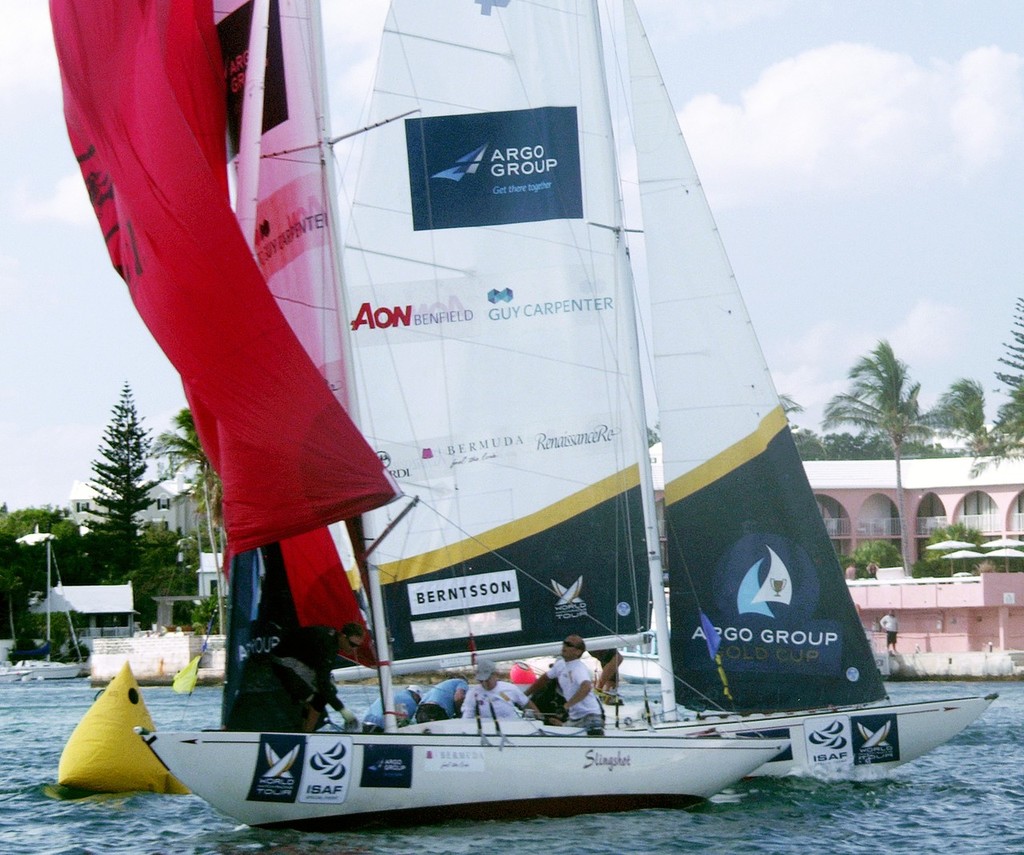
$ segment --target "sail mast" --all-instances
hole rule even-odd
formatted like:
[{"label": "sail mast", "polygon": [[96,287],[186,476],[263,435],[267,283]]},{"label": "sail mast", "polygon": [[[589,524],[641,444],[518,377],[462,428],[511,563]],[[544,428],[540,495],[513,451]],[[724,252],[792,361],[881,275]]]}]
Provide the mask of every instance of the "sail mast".
[{"label": "sail mast", "polygon": [[[351,316],[341,260],[342,243],[339,231],[340,219],[335,189],[336,180],[327,103],[327,78],[324,57],[322,20],[319,0],[308,0],[311,25],[311,50],[313,54],[314,73],[321,92],[318,115],[318,145],[324,185],[324,198],[327,206],[330,263],[334,271],[334,281],[338,283],[337,294],[339,310],[336,316],[339,327],[343,319]],[[385,732],[396,732],[397,726],[391,665],[391,656],[379,569],[375,564],[366,561],[371,624],[377,662]],[[343,376],[337,379],[343,383],[343,390],[335,389],[336,394],[342,394],[344,403],[358,428],[360,423],[353,369],[353,355],[350,338],[342,329],[339,336],[343,353]],[[364,561],[358,545],[355,551],[358,563]],[[399,519],[412,508],[411,504],[400,514]]]},{"label": "sail mast", "polygon": [[[640,346],[636,323],[629,325],[629,346],[636,359],[636,377],[633,406],[636,417],[644,423],[634,432],[636,437],[644,527],[644,539],[646,544],[654,624],[656,629],[663,713],[667,720],[676,720],[676,707],[673,671],[669,640],[667,610],[664,593],[664,576],[661,559],[650,452],[647,441],[644,392],[640,376]],[[629,310],[635,318],[637,314],[632,271],[626,251],[622,218],[621,183],[614,150],[610,156],[615,186],[621,188],[615,228],[619,245],[617,256],[619,273],[629,285],[619,291],[630,299]],[[594,11],[592,17],[602,80],[607,80],[601,30],[601,19],[597,6],[597,0],[593,0]],[[612,116],[607,84],[602,89],[606,114]]]}]

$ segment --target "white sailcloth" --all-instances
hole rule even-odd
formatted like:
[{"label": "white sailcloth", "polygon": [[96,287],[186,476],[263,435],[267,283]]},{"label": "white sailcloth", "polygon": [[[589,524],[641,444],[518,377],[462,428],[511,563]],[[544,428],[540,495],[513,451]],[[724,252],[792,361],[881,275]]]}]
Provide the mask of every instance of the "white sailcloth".
[{"label": "white sailcloth", "polygon": [[[646,423],[640,390],[631,284],[625,258],[612,133],[604,88],[601,47],[591,2],[480,4],[424,0],[392,4],[385,29],[369,123],[416,109],[416,117],[375,130],[368,138],[344,253],[362,428],[406,493],[424,500],[405,526],[381,545],[376,556],[385,585],[408,583],[395,597],[412,627],[406,656],[453,633],[464,651],[471,635],[480,647],[507,646],[534,639],[528,616],[549,615],[546,636],[553,641],[571,629],[593,637],[643,629],[630,583],[599,614],[596,606],[620,569],[647,579],[648,530],[637,489],[646,459]],[[370,535],[380,531],[393,511],[383,509],[367,522]],[[558,598],[582,577],[570,605]],[[559,57],[561,73],[551,74],[549,57]],[[453,596],[449,582],[458,579],[461,593]]]}]

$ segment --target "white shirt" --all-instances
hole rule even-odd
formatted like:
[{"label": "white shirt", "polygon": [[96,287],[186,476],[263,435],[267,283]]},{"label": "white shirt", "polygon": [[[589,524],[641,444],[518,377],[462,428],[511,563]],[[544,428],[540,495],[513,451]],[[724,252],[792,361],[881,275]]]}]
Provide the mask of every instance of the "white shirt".
[{"label": "white shirt", "polygon": [[898,621],[895,615],[885,614],[880,620],[880,625],[882,629],[888,632],[896,632],[898,629]]},{"label": "white shirt", "polygon": [[498,681],[493,689],[489,690],[479,683],[472,685],[467,691],[462,708],[462,718],[470,719],[476,717],[478,711],[481,718],[495,718],[502,719],[518,717],[517,707],[523,708],[528,706],[531,701],[519,687],[509,682]]},{"label": "white shirt", "polygon": [[[568,702],[576,693],[584,682],[592,682],[592,676],[588,667],[579,659],[568,661],[559,658],[547,673],[548,678],[557,680],[562,694]],[[601,715],[601,705],[591,690],[582,700],[569,708],[569,718],[577,719],[589,714]]]}]

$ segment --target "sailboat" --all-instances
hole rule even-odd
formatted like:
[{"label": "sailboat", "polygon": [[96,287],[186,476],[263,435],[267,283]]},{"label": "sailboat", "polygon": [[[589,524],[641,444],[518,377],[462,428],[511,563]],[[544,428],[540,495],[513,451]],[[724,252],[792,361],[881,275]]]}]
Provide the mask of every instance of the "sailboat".
[{"label": "sailboat", "polygon": [[[46,544],[47,594],[45,603],[46,625],[46,638],[42,646],[32,651],[12,651],[12,659],[16,660],[10,665],[0,667],[0,683],[24,682],[72,679],[83,676],[84,665],[80,662],[74,663],[51,661],[51,604],[54,593],[63,589],[51,587],[51,580],[53,561],[52,542],[55,538],[51,533],[40,532],[37,524],[34,532],[18,538],[16,542],[28,545],[36,545],[42,543]],[[73,626],[68,613],[68,623],[77,654],[78,649]]]},{"label": "sailboat", "polygon": [[[542,206],[558,140],[531,135],[526,113],[518,147],[500,149],[496,129],[474,113],[451,119],[453,103],[489,115],[502,106],[511,46],[449,35],[474,17],[462,9],[394,4],[386,29],[374,120],[416,109],[435,114],[405,122],[405,135],[370,145],[346,253],[362,388],[387,395],[362,394],[364,430],[408,489],[429,496],[439,516],[408,532],[399,552],[380,561],[386,596],[409,630],[396,639],[394,670],[415,671],[457,663],[448,636],[461,632],[478,646],[490,636],[513,646],[521,610],[508,615],[497,602],[491,611],[446,596],[445,578],[461,559],[470,584],[499,578],[507,559],[522,567],[539,551],[564,575],[549,582],[560,593],[580,580],[589,607],[596,590],[612,590],[595,572],[601,560],[592,553],[534,541],[519,530],[495,529],[487,523],[507,468],[517,473],[514,517],[530,521],[529,491],[553,487],[559,472],[529,458],[525,448],[550,436],[535,424],[559,418],[571,424],[605,398],[577,374],[579,331],[552,325],[552,314],[585,318],[588,303],[549,300],[549,286],[571,292],[554,257],[562,247],[575,254],[583,240],[559,230],[573,219],[533,231],[508,217],[501,199],[519,193],[523,206]],[[636,679],[660,682],[659,733],[716,731],[789,737],[792,744],[754,774],[877,775],[946,743],[983,713],[995,696],[890,702],[818,511],[745,306],[635,6],[623,3],[645,260],[651,307],[655,384],[664,455],[670,616],[659,596],[651,594],[653,621],[639,611],[579,630],[595,648],[653,643],[657,656],[641,657]],[[612,213],[591,210],[579,227],[592,249],[614,255],[622,249],[594,238],[601,227],[620,244],[626,235]],[[546,22],[530,49],[542,68],[561,50],[560,31]],[[593,464],[579,432],[558,447],[575,478]],[[572,103],[579,81],[571,75],[544,82],[547,104]],[[480,5],[479,15],[509,27],[519,3]],[[419,167],[410,190],[387,178],[403,158]],[[626,360],[636,341],[623,326],[605,339]],[[601,132],[581,128],[590,165]],[[481,172],[503,172],[507,179],[468,189]],[[413,235],[395,243],[411,213],[405,195],[411,195]],[[537,647],[507,647],[508,657],[539,655]],[[615,413],[599,413],[591,424],[620,426]],[[445,74],[458,56],[475,74]],[[594,537],[570,533],[560,543],[594,544]],[[411,421],[425,409],[434,414],[434,425]],[[602,197],[588,184],[584,193],[592,206]],[[646,592],[661,592],[656,570]],[[539,621],[544,606],[539,602],[527,618]],[[516,243],[503,241],[505,228],[515,231]],[[466,226],[484,227],[469,241]],[[492,149],[469,143],[488,138]],[[558,507],[542,497],[538,508]],[[646,455],[633,459],[643,472]]]},{"label": "sailboat", "polygon": [[[354,213],[352,259],[353,283],[336,302],[308,273],[291,278],[292,264],[324,259],[320,273],[332,271],[334,211],[307,176],[277,177],[279,166],[328,166],[320,66],[317,5],[303,0],[223,4],[216,16],[203,0],[153,0],[126,8],[115,0],[52,0],[69,131],[113,260],[159,343],[181,372],[204,447],[224,481],[225,522],[232,559],[230,648],[223,718],[230,722],[248,668],[291,628],[338,622],[356,601],[336,589],[344,575],[329,524],[362,518],[361,541],[385,714],[385,733],[218,731],[144,733],[147,744],[180,782],[222,811],[250,825],[343,828],[367,823],[566,814],[694,804],[736,781],[785,748],[785,740],[622,732],[596,738],[579,729],[527,721],[455,721],[395,729],[390,661],[430,657],[469,662],[477,653],[553,647],[557,640],[597,620],[607,640],[638,633],[650,583],[657,578],[647,474],[630,284],[615,192],[610,123],[602,87],[576,85],[554,95],[544,91],[542,70],[520,46],[567,46],[569,68],[597,71],[601,54],[596,3],[576,2],[545,10],[523,3],[397,2],[390,13],[378,79],[378,108],[390,118],[397,48],[432,32],[508,67],[476,92],[491,102],[459,108],[458,87],[423,100],[410,88],[404,98],[419,115],[378,129],[367,169],[389,168]],[[508,197],[469,222],[444,192],[477,169],[485,151],[503,156],[485,170]],[[239,130],[238,217],[230,212],[224,174],[224,81],[216,64],[223,51],[228,88],[244,92]],[[440,166],[439,190],[421,168],[438,155],[428,135],[439,125],[476,140]],[[484,239],[472,252],[487,270],[460,266],[445,250]],[[534,352],[526,362],[501,357],[500,350],[527,338]],[[336,322],[341,311],[358,354],[350,361]],[[308,111],[314,127],[296,140],[289,132]],[[397,509],[395,483],[420,502]],[[508,136],[497,150],[478,134]],[[394,382],[386,364],[414,373]],[[394,195],[381,208],[372,197],[377,190]],[[522,404],[527,392],[535,396],[533,416]],[[459,27],[442,25],[457,10]],[[512,273],[528,257],[531,270]]]},{"label": "sailboat", "polygon": [[677,699],[699,715],[688,723],[662,725],[670,732],[714,723],[719,732],[767,732],[790,737],[791,747],[756,773],[776,775],[805,772],[851,776],[874,774],[914,759],[953,738],[983,713],[996,696],[947,698],[904,704],[890,702],[813,496],[723,246],[635,6],[625,1],[638,175],[652,310],[655,376],[665,469],[665,511],[673,673],[659,671],[662,681],[674,681]]}]

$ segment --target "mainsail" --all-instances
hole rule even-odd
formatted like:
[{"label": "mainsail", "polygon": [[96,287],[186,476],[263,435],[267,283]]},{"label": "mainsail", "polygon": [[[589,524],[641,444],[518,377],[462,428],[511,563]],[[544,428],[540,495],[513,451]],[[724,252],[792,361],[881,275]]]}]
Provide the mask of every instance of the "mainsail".
[{"label": "mainsail", "polygon": [[[625,0],[634,109],[634,123],[652,311],[656,384],[665,467],[665,524],[668,547],[673,662],[681,680],[676,693],[689,708],[788,709],[874,701],[885,696],[883,685],[804,471],[723,246],[634,4]],[[731,696],[710,653],[702,615],[711,621],[722,643],[718,648]]]},{"label": "mainsail", "polygon": [[[615,161],[595,5],[590,2],[547,4],[397,0],[386,21],[369,122],[416,111],[416,115],[368,134],[345,252],[361,428],[404,490],[423,502],[376,553],[397,659],[556,641],[573,632],[614,645],[646,628],[653,523],[645,522],[647,452],[629,272],[623,243]],[[381,531],[393,512],[385,508],[366,519],[368,536]]]},{"label": "mainsail", "polygon": [[203,445],[224,483],[224,513],[230,548],[238,552],[309,531],[380,505],[394,496],[394,489],[381,465],[326,384],[269,293],[229,206],[224,146],[225,116],[221,63],[210,0],[173,0],[125,5],[114,0],[52,0],[51,14],[62,75],[67,126],[113,263],[126,282],[140,315],[181,376]]}]

